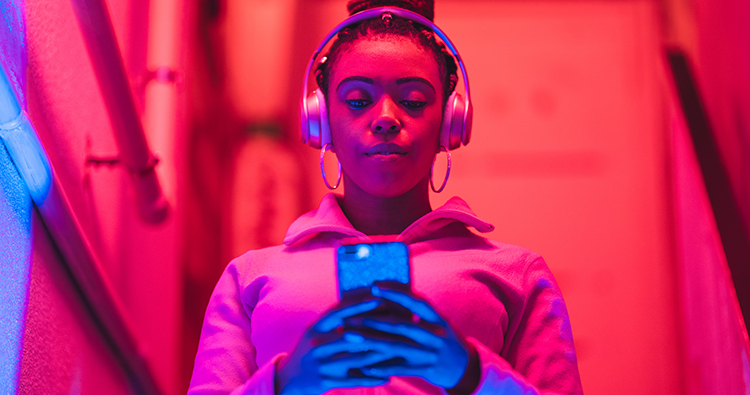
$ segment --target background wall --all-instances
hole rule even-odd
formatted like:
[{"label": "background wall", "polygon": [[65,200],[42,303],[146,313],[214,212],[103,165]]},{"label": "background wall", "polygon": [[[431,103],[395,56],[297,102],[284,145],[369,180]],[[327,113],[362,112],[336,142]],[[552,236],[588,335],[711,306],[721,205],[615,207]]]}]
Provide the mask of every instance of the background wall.
[{"label": "background wall", "polygon": [[[160,388],[167,393],[176,393],[178,384],[179,302],[177,259],[177,214],[158,226],[146,224],[136,211],[130,175],[121,165],[99,166],[92,164],[91,159],[117,158],[118,153],[107,112],[70,2],[66,0],[13,2],[20,10],[26,33],[22,40],[28,59],[27,79],[18,89],[26,99],[25,108],[49,157],[53,171],[86,239],[99,261],[117,300],[127,313],[125,321],[132,324],[139,349],[130,351],[144,358],[156,377]],[[25,393],[136,393],[138,389],[116,348],[106,336],[99,317],[92,313],[90,301],[82,297],[80,286],[71,276],[57,246],[36,213],[30,213],[32,253],[27,311],[18,392]],[[147,64],[149,1],[113,1],[107,2],[139,109],[146,108],[144,91],[148,84]],[[161,152],[160,172],[174,172],[174,159],[170,154],[175,138],[158,139],[159,131],[151,131],[151,148]],[[167,191],[173,207],[176,203],[173,182]]]},{"label": "background wall", "polygon": [[55,245],[36,211],[32,218],[34,246],[25,331],[23,339],[23,353],[17,394],[92,394],[105,392],[112,395],[139,393],[129,379],[127,372],[101,332],[96,320],[91,314],[88,304],[71,278]]},{"label": "background wall", "polygon": [[474,142],[453,154],[454,170],[449,188],[434,201],[440,201],[453,194],[461,194],[478,213],[498,226],[491,237],[532,248],[543,255],[558,279],[570,311],[584,388],[591,394],[641,393],[658,394],[679,393],[674,262],[670,247],[668,162],[663,110],[664,101],[659,79],[659,42],[654,3],[642,2],[558,3],[478,3],[443,2],[436,19],[454,38],[470,68],[476,116]]}]

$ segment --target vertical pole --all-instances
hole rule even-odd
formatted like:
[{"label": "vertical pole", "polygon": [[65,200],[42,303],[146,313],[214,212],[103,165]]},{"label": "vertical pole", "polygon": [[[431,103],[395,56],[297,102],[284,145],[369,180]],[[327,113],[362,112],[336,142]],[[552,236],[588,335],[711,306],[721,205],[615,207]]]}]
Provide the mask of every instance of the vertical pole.
[{"label": "vertical pole", "polygon": [[161,223],[169,214],[169,204],[164,196],[155,171],[157,160],[150,151],[133,96],[105,0],[71,0],[72,4],[109,116],[113,131],[120,153],[120,160],[130,172],[134,187],[139,211],[143,219],[151,223]]}]

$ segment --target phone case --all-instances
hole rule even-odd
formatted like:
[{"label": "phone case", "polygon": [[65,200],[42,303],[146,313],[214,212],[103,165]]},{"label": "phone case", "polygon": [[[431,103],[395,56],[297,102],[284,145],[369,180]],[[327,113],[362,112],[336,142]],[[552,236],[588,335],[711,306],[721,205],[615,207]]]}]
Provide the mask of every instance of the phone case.
[{"label": "phone case", "polygon": [[409,251],[405,243],[392,241],[393,242],[384,242],[345,244],[338,247],[336,255],[339,287],[339,293],[343,297],[345,293],[362,288],[369,289],[376,282],[386,281],[406,285],[410,285]]}]

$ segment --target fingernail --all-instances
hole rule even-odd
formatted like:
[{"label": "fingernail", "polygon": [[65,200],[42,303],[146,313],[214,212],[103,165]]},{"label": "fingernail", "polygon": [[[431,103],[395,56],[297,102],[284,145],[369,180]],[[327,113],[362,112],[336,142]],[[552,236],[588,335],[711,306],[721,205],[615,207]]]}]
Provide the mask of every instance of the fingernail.
[{"label": "fingernail", "polygon": [[354,333],[347,332],[343,334],[344,341],[345,340],[351,343],[363,343],[366,339],[361,335]]},{"label": "fingernail", "polygon": [[375,296],[379,296],[381,295],[381,291],[379,287],[377,285],[373,285],[371,289],[371,293]]}]

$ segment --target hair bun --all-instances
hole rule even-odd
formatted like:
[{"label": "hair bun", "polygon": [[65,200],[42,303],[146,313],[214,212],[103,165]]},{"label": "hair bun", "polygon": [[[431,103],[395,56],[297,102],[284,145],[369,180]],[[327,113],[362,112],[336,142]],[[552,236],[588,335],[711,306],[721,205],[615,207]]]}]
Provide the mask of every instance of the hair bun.
[{"label": "hair bun", "polygon": [[395,7],[404,9],[418,13],[433,22],[434,18],[434,0],[349,0],[347,6],[350,16],[362,11],[373,8],[382,7]]}]

